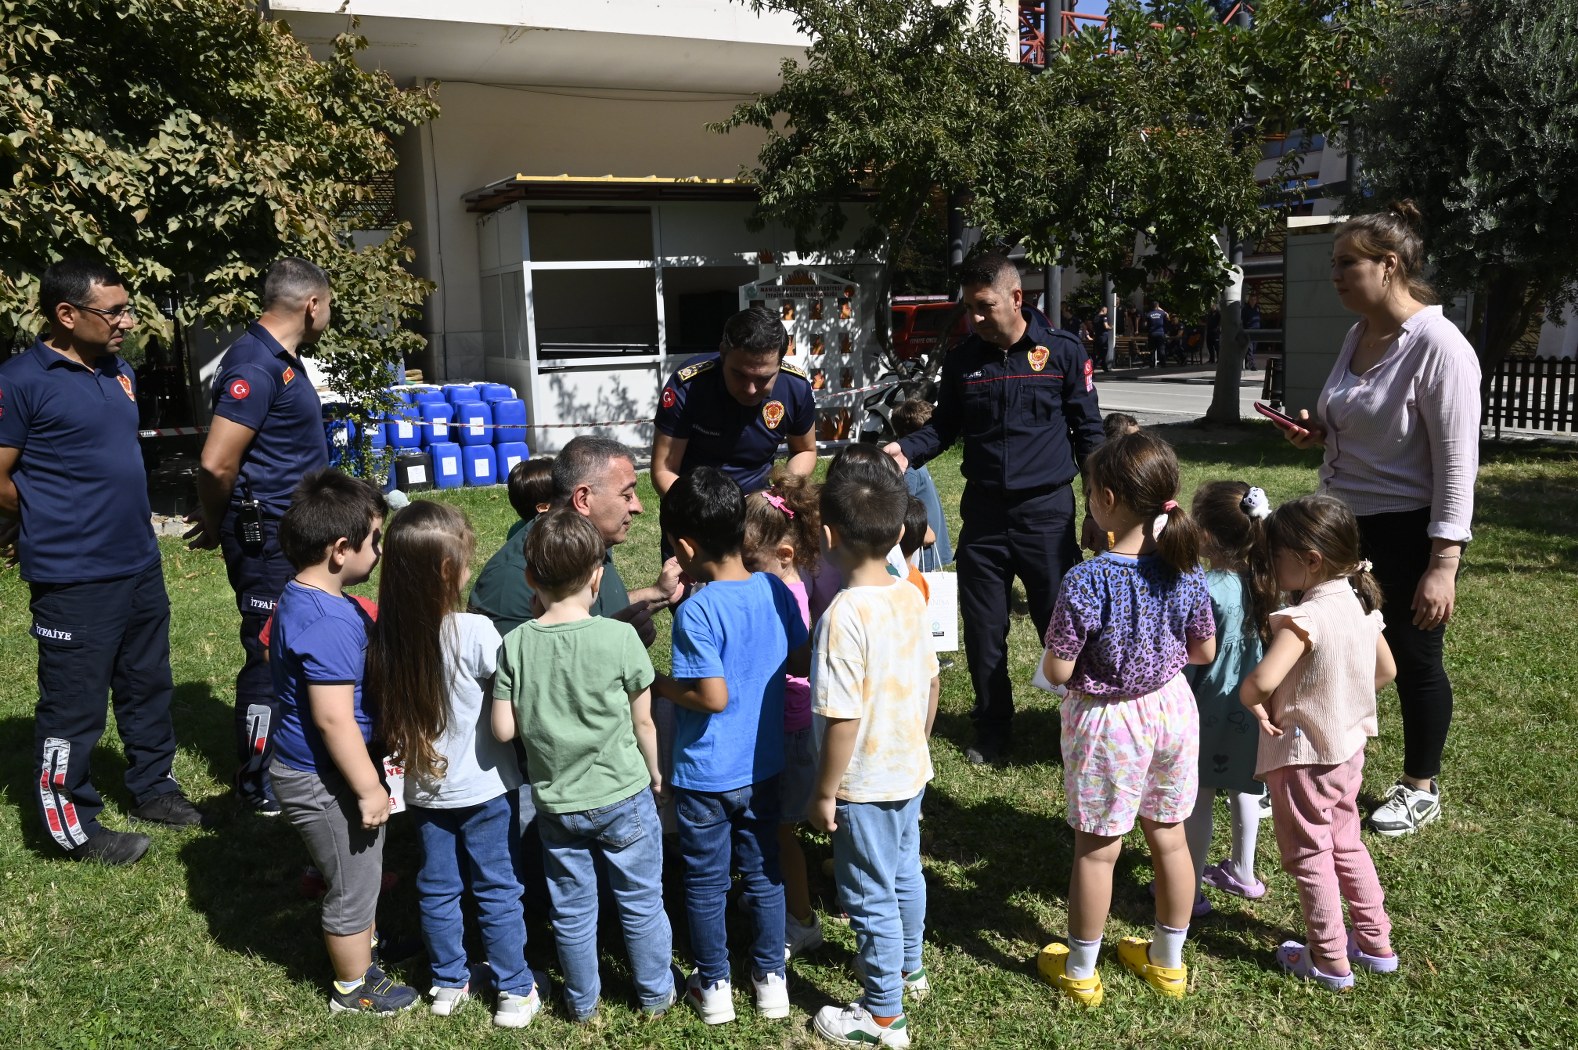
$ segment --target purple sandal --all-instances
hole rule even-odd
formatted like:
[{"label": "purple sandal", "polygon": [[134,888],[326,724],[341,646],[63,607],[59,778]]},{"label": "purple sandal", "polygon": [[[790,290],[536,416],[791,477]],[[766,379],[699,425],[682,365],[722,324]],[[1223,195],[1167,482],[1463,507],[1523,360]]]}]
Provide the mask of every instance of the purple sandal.
[{"label": "purple sandal", "polygon": [[1399,965],[1399,960],[1395,951],[1389,955],[1382,956],[1366,953],[1358,946],[1354,931],[1349,928],[1347,938],[1347,954],[1351,964],[1365,969],[1373,973],[1384,974],[1397,972]]},{"label": "purple sandal", "polygon": [[1202,880],[1213,887],[1224,892],[1247,899],[1254,900],[1263,897],[1267,891],[1264,882],[1257,880],[1252,883],[1241,882],[1233,873],[1227,862],[1206,866],[1203,871]]},{"label": "purple sandal", "polygon": [[[1197,895],[1191,907],[1191,918],[1200,918],[1213,912],[1214,908],[1210,901],[1197,891]],[[1156,885],[1153,879],[1148,885],[1149,896],[1154,900],[1156,896]]]},{"label": "purple sandal", "polygon": [[1292,975],[1315,982],[1332,991],[1350,991],[1355,986],[1355,976],[1351,973],[1344,975],[1330,975],[1319,970],[1304,944],[1294,941],[1284,941],[1276,951],[1277,961],[1285,971]]}]

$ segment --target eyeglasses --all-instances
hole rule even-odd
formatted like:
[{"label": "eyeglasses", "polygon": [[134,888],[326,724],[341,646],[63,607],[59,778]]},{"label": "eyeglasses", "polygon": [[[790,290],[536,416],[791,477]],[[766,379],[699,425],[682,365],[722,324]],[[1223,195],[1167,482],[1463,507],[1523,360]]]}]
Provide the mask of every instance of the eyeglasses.
[{"label": "eyeglasses", "polygon": [[87,306],[83,304],[69,303],[76,308],[93,313],[102,317],[112,324],[117,324],[124,319],[132,323],[137,321],[137,311],[128,303],[109,310]]}]

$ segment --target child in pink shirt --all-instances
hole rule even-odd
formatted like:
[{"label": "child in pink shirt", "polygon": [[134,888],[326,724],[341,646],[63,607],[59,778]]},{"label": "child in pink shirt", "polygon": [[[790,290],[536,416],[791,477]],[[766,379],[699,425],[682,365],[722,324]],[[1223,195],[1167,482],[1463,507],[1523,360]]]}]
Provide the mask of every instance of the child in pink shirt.
[{"label": "child in pink shirt", "polygon": [[[1336,991],[1354,986],[1353,965],[1381,974],[1396,971],[1398,962],[1390,943],[1391,925],[1373,862],[1361,840],[1357,797],[1361,784],[1366,739],[1377,735],[1376,691],[1395,677],[1395,661],[1382,633],[1381,595],[1368,562],[1361,559],[1360,535],[1353,515],[1341,501],[1318,494],[1283,504],[1268,519],[1267,535],[1279,586],[1295,596],[1294,605],[1269,616],[1272,635],[1265,657],[1241,686],[1241,699],[1261,724],[1256,776],[1267,782],[1283,867],[1298,883],[1308,942],[1284,941],[1276,955],[1286,971]],[[1347,901],[1352,933],[1344,928],[1343,901]]]}]

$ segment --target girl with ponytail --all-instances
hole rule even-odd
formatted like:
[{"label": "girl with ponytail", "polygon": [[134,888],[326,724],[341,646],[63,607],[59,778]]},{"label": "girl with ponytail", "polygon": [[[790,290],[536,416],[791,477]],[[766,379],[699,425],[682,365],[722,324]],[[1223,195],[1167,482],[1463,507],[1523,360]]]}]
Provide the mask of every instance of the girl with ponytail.
[{"label": "girl with ponytail", "polygon": [[[1281,505],[1268,519],[1266,531],[1278,584],[1293,596],[1293,605],[1269,616],[1270,640],[1265,657],[1244,682],[1240,696],[1261,726],[1255,775],[1267,783],[1283,867],[1298,883],[1307,940],[1284,942],[1275,954],[1285,971],[1336,991],[1354,986],[1354,966],[1376,973],[1394,972],[1399,964],[1390,942],[1391,925],[1374,865],[1361,839],[1358,806],[1366,739],[1377,735],[1376,692],[1395,677],[1396,666],[1383,633],[1382,592],[1362,551],[1359,527],[1344,502],[1316,494]],[[1344,928],[1344,901],[1352,929]]]},{"label": "girl with ponytail", "polygon": [[1085,466],[1088,507],[1099,528],[1113,537],[1107,551],[1068,570],[1052,614],[1041,671],[1051,683],[1069,685],[1061,710],[1065,793],[1076,840],[1068,910],[1068,941],[1043,948],[1038,966],[1042,977],[1080,1005],[1096,1006],[1104,996],[1096,967],[1122,839],[1138,819],[1148,843],[1156,873],[1156,922],[1152,939],[1125,937],[1116,946],[1119,963],[1166,996],[1183,996],[1189,987],[1182,953],[1197,887],[1182,823],[1195,808],[1198,767],[1199,721],[1194,698],[1180,671],[1188,664],[1209,664],[1216,654],[1215,630],[1205,577],[1199,566],[1200,534],[1195,523],[1177,501],[1180,471],[1171,446],[1144,430],[1109,440],[1090,455]]},{"label": "girl with ponytail", "polygon": [[[1208,666],[1186,668],[1185,675],[1194,693],[1200,717],[1200,785],[1195,809],[1185,825],[1197,883],[1240,897],[1258,900],[1267,890],[1255,875],[1255,857],[1265,786],[1254,779],[1259,727],[1237,699],[1244,678],[1261,660],[1268,635],[1267,618],[1278,605],[1279,591],[1271,565],[1264,524],[1272,509],[1264,491],[1241,481],[1213,481],[1200,486],[1193,497],[1192,514],[1200,528],[1217,641],[1217,658]],[[1207,865],[1213,831],[1214,802],[1219,792],[1226,796],[1231,819],[1231,853],[1222,863]],[[1212,907],[1202,893],[1196,898],[1195,915],[1207,914]]]}]

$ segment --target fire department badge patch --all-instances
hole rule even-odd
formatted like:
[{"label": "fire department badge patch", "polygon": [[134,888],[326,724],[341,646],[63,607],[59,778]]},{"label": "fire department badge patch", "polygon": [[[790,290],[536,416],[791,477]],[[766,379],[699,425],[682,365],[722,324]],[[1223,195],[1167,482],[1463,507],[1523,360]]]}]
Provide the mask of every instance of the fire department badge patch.
[{"label": "fire department badge patch", "polygon": [[785,411],[785,407],[781,401],[771,400],[763,405],[762,413],[763,421],[769,429],[776,430],[782,421]]},{"label": "fire department badge patch", "polygon": [[296,376],[293,367],[288,366],[281,375],[283,385],[288,385]]},{"label": "fire department badge patch", "polygon": [[122,375],[116,377],[120,385],[128,398],[134,402],[136,400],[132,382],[130,378]]},{"label": "fire department badge patch", "polygon": [[1092,392],[1094,388],[1094,366],[1092,361],[1088,359],[1084,362],[1083,371],[1086,392]]},{"label": "fire department badge patch", "polygon": [[1038,345],[1028,355],[1029,364],[1033,371],[1039,373],[1044,369],[1049,357],[1049,351],[1047,347]]}]

